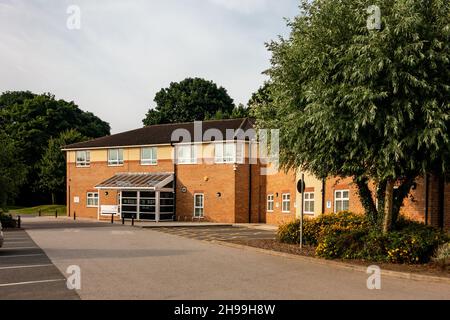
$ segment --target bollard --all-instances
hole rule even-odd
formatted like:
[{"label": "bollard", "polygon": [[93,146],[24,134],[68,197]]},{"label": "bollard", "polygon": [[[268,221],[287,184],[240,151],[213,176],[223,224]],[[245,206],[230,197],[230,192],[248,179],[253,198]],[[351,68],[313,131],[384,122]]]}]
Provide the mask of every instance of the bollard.
[{"label": "bollard", "polygon": [[131,225],[134,226],[134,215],[132,215],[132,218]]},{"label": "bollard", "polygon": [[41,209],[39,209],[38,215],[40,218],[41,214]]},{"label": "bollard", "polygon": [[114,214],[111,214],[111,224],[115,223],[114,222]]},{"label": "bollard", "polygon": [[125,218],[126,217],[122,216],[122,225],[126,224],[125,223]]},{"label": "bollard", "polygon": [[20,230],[21,226],[21,218],[19,214],[17,221],[17,226]]},{"label": "bollard", "polygon": [[74,220],[76,220],[76,212],[74,210],[73,219]]},{"label": "bollard", "polygon": [[58,216],[58,213],[56,209],[55,211],[55,218],[59,217]]}]

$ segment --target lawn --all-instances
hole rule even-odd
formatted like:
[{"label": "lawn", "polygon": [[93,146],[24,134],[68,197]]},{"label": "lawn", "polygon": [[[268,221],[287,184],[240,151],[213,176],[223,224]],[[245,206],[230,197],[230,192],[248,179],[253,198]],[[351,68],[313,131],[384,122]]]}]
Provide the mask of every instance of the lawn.
[{"label": "lawn", "polygon": [[38,215],[39,210],[41,210],[41,215],[54,215],[57,209],[58,215],[66,215],[66,206],[64,205],[39,205],[41,206],[29,207],[10,207],[8,212],[9,214],[18,215]]}]

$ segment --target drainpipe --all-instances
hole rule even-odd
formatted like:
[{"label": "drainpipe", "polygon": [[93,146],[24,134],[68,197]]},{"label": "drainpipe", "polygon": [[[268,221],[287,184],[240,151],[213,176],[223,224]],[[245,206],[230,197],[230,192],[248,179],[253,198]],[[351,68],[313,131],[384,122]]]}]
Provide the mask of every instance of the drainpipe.
[{"label": "drainpipe", "polygon": [[[248,164],[249,172],[249,180],[248,185],[249,183],[248,198],[248,209],[249,223],[253,222],[251,220],[252,201],[252,166],[249,158],[249,166]],[[245,161],[245,158],[244,159]]]},{"label": "drainpipe", "polygon": [[325,198],[326,179],[327,178],[323,178],[322,181],[322,207],[321,214],[323,215],[325,212],[325,207],[326,203]]},{"label": "drainpipe", "polygon": [[444,174],[440,175],[438,179],[439,183],[438,182],[439,194],[439,203],[438,220],[438,224],[439,228],[443,229],[444,227],[444,199],[445,183],[445,179],[443,175]]},{"label": "drainpipe", "polygon": [[428,225],[429,209],[429,174],[427,173],[425,173],[425,224]]}]

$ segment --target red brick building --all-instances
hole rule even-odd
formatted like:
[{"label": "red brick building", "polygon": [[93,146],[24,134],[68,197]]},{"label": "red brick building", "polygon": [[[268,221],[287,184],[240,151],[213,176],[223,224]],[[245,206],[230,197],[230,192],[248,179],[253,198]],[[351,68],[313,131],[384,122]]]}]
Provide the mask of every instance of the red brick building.
[{"label": "red brick building", "polygon": [[[303,205],[305,216],[315,216],[327,212],[335,212],[346,209],[356,212],[363,212],[356,188],[350,179],[329,178],[324,182],[307,173],[295,172],[278,172],[266,175],[263,171],[268,167],[260,157],[252,120],[246,118],[150,126],[71,145],[64,147],[67,154],[67,194],[68,214],[99,219],[109,219],[112,213],[117,219],[123,217],[154,221],[170,220],[189,221],[193,220],[238,223],[259,223],[278,224],[292,220],[299,216]],[[414,190],[405,201],[402,212],[412,218],[434,225],[450,228],[450,185],[436,176],[417,180]],[[297,185],[303,175],[305,184],[304,197],[300,194]]]}]

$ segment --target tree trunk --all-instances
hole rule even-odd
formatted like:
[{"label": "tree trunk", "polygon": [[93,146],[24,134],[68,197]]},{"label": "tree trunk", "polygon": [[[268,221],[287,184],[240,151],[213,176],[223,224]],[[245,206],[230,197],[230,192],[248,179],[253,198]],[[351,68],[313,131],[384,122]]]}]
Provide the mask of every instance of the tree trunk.
[{"label": "tree trunk", "polygon": [[393,219],[393,199],[394,187],[395,181],[392,179],[388,179],[386,184],[385,201],[384,214],[383,229],[383,233],[387,233],[391,231]]},{"label": "tree trunk", "polygon": [[371,190],[369,188],[368,183],[369,179],[364,176],[362,177],[354,177],[354,181],[358,188],[358,195],[363,206],[365,211],[366,216],[369,218],[371,222],[375,224],[377,221],[377,210],[372,194]]},{"label": "tree trunk", "polygon": [[51,194],[52,204],[53,206],[55,203],[55,193],[52,192]]}]

